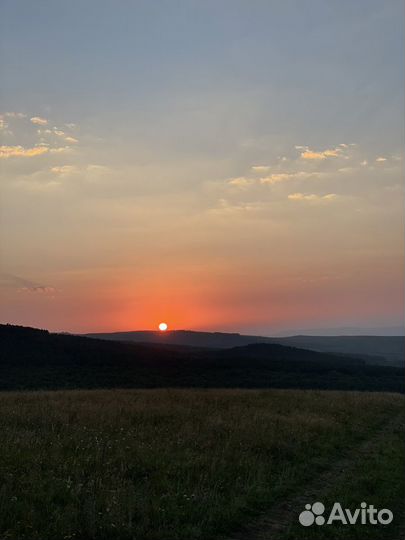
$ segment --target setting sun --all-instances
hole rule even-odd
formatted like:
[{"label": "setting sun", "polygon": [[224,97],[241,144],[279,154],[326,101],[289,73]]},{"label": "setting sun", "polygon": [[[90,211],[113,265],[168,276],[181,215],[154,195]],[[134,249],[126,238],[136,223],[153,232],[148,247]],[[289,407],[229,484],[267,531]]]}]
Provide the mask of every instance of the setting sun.
[{"label": "setting sun", "polygon": [[165,323],[163,322],[159,324],[159,330],[162,331],[166,331],[168,327],[169,326]]}]

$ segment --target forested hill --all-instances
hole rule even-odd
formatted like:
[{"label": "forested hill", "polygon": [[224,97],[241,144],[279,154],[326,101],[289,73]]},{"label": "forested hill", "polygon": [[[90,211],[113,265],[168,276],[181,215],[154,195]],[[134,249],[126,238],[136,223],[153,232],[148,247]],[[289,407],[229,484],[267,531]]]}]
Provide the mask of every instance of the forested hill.
[{"label": "forested hill", "polygon": [[343,357],[273,344],[256,344],[228,349],[212,349],[160,344],[125,343],[93,339],[77,336],[50,333],[46,331],[9,325],[0,325],[0,390],[34,389],[91,388],[215,387],[276,388],[306,388],[396,391],[404,392],[404,369],[399,368],[368,365],[358,358]]},{"label": "forested hill", "polygon": [[125,341],[159,343],[182,345],[200,347],[229,348],[256,343],[272,343],[330,353],[354,355],[364,358],[367,363],[403,366],[405,365],[405,336],[316,336],[302,335],[278,338],[249,335],[244,335],[237,333],[207,332],[201,332],[182,330],[164,332],[142,331],[86,334],[87,337],[117,341]]}]

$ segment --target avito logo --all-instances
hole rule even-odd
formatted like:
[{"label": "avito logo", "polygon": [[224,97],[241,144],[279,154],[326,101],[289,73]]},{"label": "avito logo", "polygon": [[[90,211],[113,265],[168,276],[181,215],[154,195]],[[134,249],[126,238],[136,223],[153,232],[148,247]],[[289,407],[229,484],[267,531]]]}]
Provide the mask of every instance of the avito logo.
[{"label": "avito logo", "polygon": [[325,509],[324,503],[319,502],[305,505],[305,510],[299,514],[299,522],[306,527],[315,524],[320,526],[325,524],[328,525],[338,522],[345,525],[352,525],[358,523],[375,525],[379,524],[384,525],[390,524],[393,519],[393,513],[388,509],[376,509],[373,505],[369,505],[365,502],[361,503],[360,507],[352,511],[346,508],[344,510],[339,502],[335,502],[328,516],[324,517]]}]

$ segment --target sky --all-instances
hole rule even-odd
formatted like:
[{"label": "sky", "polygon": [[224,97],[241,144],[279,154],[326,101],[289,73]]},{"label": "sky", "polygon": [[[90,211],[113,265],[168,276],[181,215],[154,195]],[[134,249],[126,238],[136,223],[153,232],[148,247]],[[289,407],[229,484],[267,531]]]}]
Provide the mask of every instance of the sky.
[{"label": "sky", "polygon": [[0,69],[0,171],[1,321],[61,331],[78,332],[153,329],[163,320],[173,329],[215,330],[270,334],[308,328],[385,328],[404,324],[404,173],[404,5],[402,0],[248,0],[120,0],[36,0],[3,0],[1,8]]}]

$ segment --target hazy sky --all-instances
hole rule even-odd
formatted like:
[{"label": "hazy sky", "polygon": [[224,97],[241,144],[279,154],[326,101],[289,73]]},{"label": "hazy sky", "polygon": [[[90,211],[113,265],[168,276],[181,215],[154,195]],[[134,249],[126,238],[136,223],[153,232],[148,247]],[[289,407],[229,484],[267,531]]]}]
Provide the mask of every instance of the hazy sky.
[{"label": "hazy sky", "polygon": [[82,331],[155,328],[162,319],[171,327],[270,333],[285,329],[346,326],[387,326],[403,324],[403,279],[404,17],[403,0],[181,0],[108,0],[3,0],[1,10],[1,195],[2,321],[59,330]]}]

